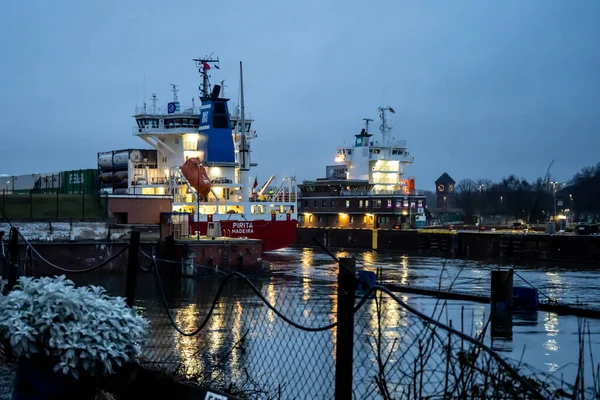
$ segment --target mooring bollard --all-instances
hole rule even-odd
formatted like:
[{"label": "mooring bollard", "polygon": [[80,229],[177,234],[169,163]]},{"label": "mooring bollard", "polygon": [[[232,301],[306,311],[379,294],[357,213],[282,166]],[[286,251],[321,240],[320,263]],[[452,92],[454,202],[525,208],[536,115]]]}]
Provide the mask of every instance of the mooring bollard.
[{"label": "mooring bollard", "polygon": [[135,293],[136,283],[139,265],[139,257],[140,231],[132,231],[130,241],[128,258],[128,262],[126,278],[126,298],[127,304],[130,308],[134,305],[135,297]]},{"label": "mooring bollard", "polygon": [[512,340],[512,324],[513,294],[513,278],[514,274],[512,269],[508,270],[499,270],[491,270],[491,292],[490,296],[491,302],[491,334],[492,338],[508,340]]},{"label": "mooring bollard", "polygon": [[513,305],[513,270],[491,270],[491,296],[490,294],[492,308],[496,309],[505,310],[512,309]]},{"label": "mooring bollard", "polygon": [[335,395],[335,400],[352,400],[353,347],[354,329],[354,306],[356,279],[356,262],[354,258],[339,258],[338,286],[337,335],[336,358]]}]

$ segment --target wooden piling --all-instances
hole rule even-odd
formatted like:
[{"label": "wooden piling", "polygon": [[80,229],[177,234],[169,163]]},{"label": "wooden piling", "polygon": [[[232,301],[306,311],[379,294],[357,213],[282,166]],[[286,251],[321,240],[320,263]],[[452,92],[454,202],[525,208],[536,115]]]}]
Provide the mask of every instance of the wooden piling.
[{"label": "wooden piling", "polygon": [[134,306],[136,283],[139,265],[139,255],[140,233],[139,231],[132,231],[130,241],[128,258],[128,262],[126,278],[126,295],[127,305],[130,307]]},{"label": "wooden piling", "polygon": [[356,260],[353,258],[340,258],[339,263],[338,284],[337,335],[336,358],[335,395],[335,400],[352,400],[353,359],[354,317],[354,305],[356,280],[355,276],[356,266]]}]

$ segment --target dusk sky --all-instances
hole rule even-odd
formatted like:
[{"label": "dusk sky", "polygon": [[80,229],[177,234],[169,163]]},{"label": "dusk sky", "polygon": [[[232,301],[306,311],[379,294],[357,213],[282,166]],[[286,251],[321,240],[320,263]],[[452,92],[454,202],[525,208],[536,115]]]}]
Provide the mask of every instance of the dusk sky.
[{"label": "dusk sky", "polygon": [[431,1],[196,1],[4,1],[0,13],[0,98],[2,146],[0,174],[25,174],[97,167],[97,152],[125,148],[148,148],[143,141],[132,135],[134,108],[144,102],[144,75],[146,103],[155,91],[162,105],[171,99],[170,83],[179,84],[182,107],[198,96],[199,75],[191,59],[213,53],[221,59],[221,70],[213,73],[213,82],[226,79],[226,95],[237,103],[239,87],[238,61],[243,61],[247,110],[251,112],[259,138],[253,142],[253,161],[260,163],[256,171],[261,182],[272,173],[279,176],[295,174],[299,181],[325,176],[325,165],[333,164],[336,148],[361,130],[364,117],[377,118],[377,106],[391,106],[397,111],[390,121],[394,138],[407,140],[415,161],[406,172],[417,179],[417,188],[433,189],[433,181],[445,171],[458,181],[466,177],[499,179],[510,174],[531,179],[543,175],[551,159],[556,159],[551,173],[558,180],[568,179],[584,166],[600,162],[600,0]]}]

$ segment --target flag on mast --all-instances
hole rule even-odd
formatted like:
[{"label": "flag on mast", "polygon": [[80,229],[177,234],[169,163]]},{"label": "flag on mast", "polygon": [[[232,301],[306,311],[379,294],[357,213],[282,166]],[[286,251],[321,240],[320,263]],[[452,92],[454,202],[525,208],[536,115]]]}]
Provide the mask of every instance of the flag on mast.
[{"label": "flag on mast", "polygon": [[211,69],[210,65],[206,62],[205,63],[203,60],[202,65],[205,70],[209,70]]},{"label": "flag on mast", "polygon": [[253,186],[253,191],[258,185],[257,177],[256,175],[255,180]]}]

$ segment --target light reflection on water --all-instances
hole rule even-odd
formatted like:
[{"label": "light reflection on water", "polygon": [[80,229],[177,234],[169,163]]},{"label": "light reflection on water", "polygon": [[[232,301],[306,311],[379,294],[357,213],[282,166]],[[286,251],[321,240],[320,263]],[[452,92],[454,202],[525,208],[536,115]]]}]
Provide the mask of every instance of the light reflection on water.
[{"label": "light reflection on water", "polygon": [[[553,372],[560,368],[566,378],[573,369],[565,368],[567,364],[575,362],[578,350],[577,336],[578,328],[576,317],[558,315],[551,313],[534,312],[530,313],[514,313],[513,318],[513,339],[502,346],[505,356],[519,361],[523,352],[523,361],[529,363],[538,369]],[[394,253],[368,251],[355,253],[357,257],[370,271],[382,267],[384,281],[410,285],[435,287],[439,284],[442,265],[446,262],[446,271],[441,278],[442,286],[447,288],[454,281],[453,289],[488,293],[490,270],[499,265],[467,260],[445,260],[440,258],[408,256]],[[565,267],[546,266],[534,268],[530,267],[517,268],[518,273],[541,291],[563,302],[582,302],[600,308],[600,287],[597,283],[598,271]],[[285,249],[270,256],[274,269],[285,275],[300,275],[317,279],[334,280],[336,271],[335,264],[326,254],[310,249]],[[448,301],[443,312],[439,317],[441,321],[448,323],[451,319],[455,329],[464,326],[464,331],[472,336],[481,334],[490,315],[489,305],[456,301]],[[430,316],[437,302],[431,298],[411,294],[403,296],[403,300]],[[592,335],[591,349],[597,349],[596,359],[600,358],[600,335]],[[310,255],[313,268],[298,270],[296,259],[302,258],[304,265]],[[600,320],[589,320],[592,333],[600,333]],[[528,286],[515,276],[514,286]],[[336,257],[355,255],[350,252],[337,252]],[[406,323],[407,317],[399,316],[400,323]],[[461,319],[462,307],[466,308]],[[488,333],[485,341],[491,341]],[[373,302],[371,310],[375,307]]]},{"label": "light reflection on water", "polygon": [[[197,373],[224,354],[228,360],[226,373],[240,378],[245,368],[252,365],[255,373],[270,377],[297,375],[307,382],[325,385],[332,381],[337,330],[306,335],[284,323],[242,285],[229,290],[217,307],[203,334],[189,338],[173,332],[169,343],[157,344],[174,351],[180,363],[191,373]],[[336,283],[338,267],[329,256],[313,249],[286,249],[267,255],[274,271],[272,275],[253,279],[269,302],[303,325],[324,325],[334,320],[337,309]],[[520,359],[538,369],[562,373],[567,381],[574,376],[574,367],[567,364],[577,362],[577,318],[542,312],[513,315],[513,341],[503,348],[503,355],[516,360]],[[444,259],[416,257],[370,251],[356,255],[372,271],[381,266],[386,281],[423,286],[437,286]],[[550,268],[519,271],[530,283],[563,300],[582,299],[589,304],[600,305],[600,289],[596,283],[597,271]],[[187,331],[193,330],[203,319],[214,297],[219,280],[200,280],[183,279],[169,300],[172,305],[177,323]],[[440,320],[473,336],[481,333],[490,315],[487,304],[448,301],[439,316]],[[493,265],[461,260],[448,260],[442,282],[445,288],[461,273],[455,284],[459,290],[487,291],[489,287],[489,272]],[[370,344],[378,329],[376,317],[356,318],[357,332],[362,332],[355,345],[355,358],[364,361],[356,368],[370,370],[376,360]],[[396,328],[381,332],[389,343],[399,336],[397,327],[410,329],[416,318],[388,300],[381,303],[386,326]],[[161,308],[150,276],[141,274],[138,286],[138,300],[153,321],[157,321],[153,313]],[[398,294],[401,299],[425,314],[432,315],[437,299],[411,294]],[[591,349],[599,349],[595,359],[600,359],[600,321],[590,319]],[[121,283],[115,284],[111,278],[101,275],[96,283],[115,288],[115,292],[122,293]],[[314,370],[301,363],[296,364],[293,357],[303,357],[308,352],[315,358],[308,363]],[[281,360],[266,366],[264,355],[284,353]],[[373,300],[364,304],[370,315],[376,316],[377,306]],[[246,332],[250,332],[246,345],[236,347]],[[337,252],[336,257],[351,256],[351,253]],[[291,338],[307,338],[295,342]],[[489,332],[485,340],[490,345]],[[285,364],[286,355],[291,361]]]}]

